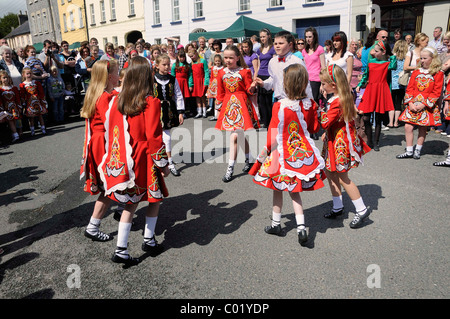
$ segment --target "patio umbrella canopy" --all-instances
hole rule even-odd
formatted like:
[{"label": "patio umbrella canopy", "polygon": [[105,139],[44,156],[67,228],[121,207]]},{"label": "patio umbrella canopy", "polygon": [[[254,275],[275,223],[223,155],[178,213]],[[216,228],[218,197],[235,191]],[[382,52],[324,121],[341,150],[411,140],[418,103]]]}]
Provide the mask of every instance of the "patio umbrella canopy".
[{"label": "patio umbrella canopy", "polygon": [[33,46],[35,49],[37,54],[41,52],[44,46],[42,42],[37,43],[33,44]]},{"label": "patio umbrella canopy", "polygon": [[[250,18],[246,16],[240,16],[233,24],[226,29],[222,31],[201,32],[197,33],[189,33],[189,41],[197,40],[200,36],[204,36],[205,38],[224,39],[229,37],[234,38],[245,38],[250,37],[253,35],[259,35],[260,30],[265,28],[269,30],[273,35],[281,31],[287,31],[283,29],[266,23],[261,21]],[[298,37],[296,33],[290,32],[296,37]]]},{"label": "patio umbrella canopy", "polygon": [[69,49],[78,49],[80,47],[81,43],[79,42],[76,42],[72,43],[70,46],[69,44]]}]

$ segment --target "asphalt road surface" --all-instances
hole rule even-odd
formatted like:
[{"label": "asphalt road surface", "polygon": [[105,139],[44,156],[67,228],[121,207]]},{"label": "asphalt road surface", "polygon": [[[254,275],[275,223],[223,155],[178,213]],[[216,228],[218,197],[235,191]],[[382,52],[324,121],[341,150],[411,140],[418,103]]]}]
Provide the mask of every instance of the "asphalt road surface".
[{"label": "asphalt road surface", "polygon": [[[0,257],[0,298],[5,299],[35,298],[76,299],[175,299],[179,300],[236,299],[380,299],[446,299],[450,297],[448,269],[449,261],[449,201],[450,169],[431,166],[433,162],[443,160],[450,138],[430,132],[427,137],[420,160],[398,160],[394,157],[405,150],[403,128],[382,132],[381,152],[371,152],[364,157],[364,165],[350,171],[350,177],[358,186],[365,202],[374,211],[360,229],[350,229],[349,224],[355,212],[349,197],[344,193],[345,214],[335,220],[324,219],[322,215],[331,209],[332,203],[328,184],[321,190],[301,193],[309,235],[307,248],[298,244],[292,205],[289,196],[285,193],[282,220],[285,237],[268,236],[262,229],[271,222],[272,192],[253,183],[251,176],[242,173],[243,155],[240,150],[233,180],[225,185],[221,179],[226,169],[228,142],[226,134],[212,128],[215,123],[204,119],[187,119],[184,125],[173,131],[174,154],[181,176],[166,178],[170,194],[162,203],[156,231],[158,241],[166,247],[163,253],[153,258],[141,251],[146,203],[139,204],[129,241],[130,255],[144,259],[139,265],[126,269],[110,261],[117,239],[104,243],[94,242],[84,237],[83,233],[91,215],[96,197],[85,194],[79,177],[84,121],[73,119],[68,124],[50,127],[46,136],[41,136],[39,129],[32,139],[27,133],[22,141],[0,150],[0,246],[6,251]],[[250,135],[253,155],[265,144],[266,129]],[[100,227],[105,232],[117,235],[117,223],[109,211]],[[320,150],[323,142],[316,141]]]}]

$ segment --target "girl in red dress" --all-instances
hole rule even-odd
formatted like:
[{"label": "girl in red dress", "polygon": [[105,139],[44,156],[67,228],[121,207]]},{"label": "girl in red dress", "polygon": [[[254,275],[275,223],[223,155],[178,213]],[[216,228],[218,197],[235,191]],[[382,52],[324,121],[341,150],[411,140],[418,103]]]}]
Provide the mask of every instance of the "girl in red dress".
[{"label": "girl in red dress", "polygon": [[268,130],[267,143],[249,173],[255,176],[253,180],[256,184],[273,189],[273,202],[272,225],[265,228],[265,232],[269,234],[282,235],[281,223],[281,212],[283,201],[283,191],[288,191],[294,208],[299,244],[304,245],[308,239],[306,229],[300,192],[316,190],[324,186],[322,181],[325,177],[323,171],[325,166],[324,161],[309,134],[318,132],[319,126],[317,115],[317,104],[306,95],[305,91],[308,84],[308,74],[305,67],[299,64],[294,64],[286,67],[283,81],[286,94],[288,98],[282,99],[274,104],[272,118]]},{"label": "girl in red dress", "polygon": [[[368,66],[363,75],[361,80],[356,88],[356,92],[359,93],[361,87],[368,83],[358,107],[359,111],[364,113],[363,117],[368,143],[371,148],[375,151],[379,151],[379,142],[383,117],[385,117],[387,112],[394,110],[394,107],[389,83],[391,78],[390,70],[396,69],[397,65],[396,55],[392,55],[390,47],[387,41],[377,41],[374,47],[374,59],[369,60]],[[372,138],[372,125],[370,119],[374,111],[375,113],[375,131],[374,142]]]},{"label": "girl in red dress", "polygon": [[[250,69],[247,68],[239,49],[235,46],[227,46],[224,52],[224,59],[226,67],[218,72],[218,76],[216,101],[218,110],[220,111],[215,128],[219,130],[227,131],[231,131],[230,140],[230,152],[229,161],[226,173],[222,179],[225,183],[231,181],[237,156],[238,133],[252,129],[259,128],[259,123],[255,109],[247,95],[255,93],[257,88],[252,83],[252,77]],[[244,148],[246,156],[245,165],[243,171],[248,172],[251,167],[248,140],[243,136],[245,144]]]},{"label": "girl in red dress", "polygon": [[191,47],[188,52],[188,54],[192,61],[191,67],[192,71],[193,81],[193,88],[191,92],[191,96],[196,98],[197,110],[197,114],[195,118],[203,117],[206,118],[206,99],[205,94],[209,84],[209,76],[210,78],[207,62],[203,59],[199,57],[198,53],[195,49]]},{"label": "girl in red dress", "polygon": [[[419,68],[412,72],[406,91],[404,99],[405,109],[398,119],[405,123],[406,152],[397,156],[398,159],[411,158],[420,159],[421,150],[427,134],[427,127],[433,127],[441,124],[440,112],[437,102],[442,91],[444,77],[444,73],[440,70],[441,64],[439,57],[435,49],[430,47],[425,47],[420,53],[420,57]],[[416,147],[413,147],[414,131],[414,126],[418,126],[418,135]]]},{"label": "girl in red dress", "polygon": [[99,230],[101,221],[109,207],[111,203],[110,199],[104,196],[104,187],[99,175],[98,168],[105,153],[105,129],[104,124],[106,120],[106,113],[110,101],[113,95],[112,93],[118,82],[118,64],[116,60],[99,60],[92,67],[90,84],[86,93],[83,106],[80,111],[81,118],[85,118],[85,137],[81,164],[80,173],[80,180],[84,179],[84,191],[92,195],[100,194],[94,206],[90,221],[84,232],[85,236],[95,241],[107,241],[113,238],[109,235]]},{"label": "girl in red dress", "polygon": [[370,151],[370,149],[364,141],[358,136],[355,125],[354,118],[356,115],[356,110],[345,73],[339,66],[331,65],[320,72],[320,77],[324,91],[328,94],[333,94],[332,98],[327,101],[327,112],[321,110],[321,117],[320,121],[322,128],[326,131],[322,137],[324,145],[323,152],[323,156],[325,160],[326,173],[333,199],[333,208],[331,212],[324,215],[325,218],[335,218],[343,213],[342,191],[341,186],[344,188],[355,206],[356,213],[354,218],[350,224],[350,228],[355,228],[361,225],[364,219],[368,217],[370,213],[364,203],[357,186],[349,178],[348,173],[351,168],[357,167],[362,160],[362,155]]},{"label": "girl in red dress", "polygon": [[117,247],[112,258],[112,262],[123,263],[127,266],[137,264],[140,260],[130,256],[128,252],[128,239],[132,223],[133,215],[140,202],[145,200],[149,202],[146,215],[146,221],[142,250],[154,254],[160,253],[163,247],[155,240],[155,229],[158,216],[160,203],[164,197],[169,196],[163,177],[169,175],[167,156],[162,138],[161,113],[161,102],[156,98],[152,96],[153,86],[152,72],[146,57],[135,57],[125,73],[122,90],[117,97],[112,98],[106,113],[105,154],[100,165],[99,172],[105,188],[105,195],[114,200],[125,205],[118,227],[117,242]]},{"label": "girl in red dress", "polygon": [[22,76],[23,82],[19,85],[19,89],[25,116],[28,118],[31,134],[33,136],[35,135],[34,120],[37,117],[41,125],[41,132],[46,135],[45,123],[42,115],[48,113],[47,104],[43,87],[39,81],[33,80],[33,75],[32,70],[28,67],[24,67],[22,71]]},{"label": "girl in red dress", "polygon": [[18,88],[13,85],[12,79],[6,71],[2,70],[0,73],[0,112],[6,112],[6,117],[1,120],[0,119],[0,123],[4,122],[8,122],[9,127],[12,133],[12,143],[16,142],[19,138],[19,134],[17,132],[15,122],[21,118],[21,103],[20,94]]},{"label": "girl in red dress", "polygon": [[215,102],[217,93],[217,89],[218,75],[219,71],[223,69],[223,59],[221,55],[217,53],[214,57],[213,66],[211,67],[210,74],[210,81],[207,92],[207,95],[206,95],[210,102],[210,108],[213,109],[214,107],[214,117],[209,119],[212,121],[217,120],[218,112],[215,107]]}]

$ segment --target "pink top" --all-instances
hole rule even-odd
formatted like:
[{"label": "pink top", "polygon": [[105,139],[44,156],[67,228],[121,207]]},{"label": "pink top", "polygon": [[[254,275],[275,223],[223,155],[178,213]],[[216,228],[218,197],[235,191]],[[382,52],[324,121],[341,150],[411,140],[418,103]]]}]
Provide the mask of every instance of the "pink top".
[{"label": "pink top", "polygon": [[311,81],[320,82],[320,79],[319,74],[321,69],[320,56],[322,54],[324,54],[324,50],[322,46],[319,45],[314,53],[310,55],[307,53],[305,49],[302,50],[302,54],[306,65],[307,70],[309,74],[309,80]]}]

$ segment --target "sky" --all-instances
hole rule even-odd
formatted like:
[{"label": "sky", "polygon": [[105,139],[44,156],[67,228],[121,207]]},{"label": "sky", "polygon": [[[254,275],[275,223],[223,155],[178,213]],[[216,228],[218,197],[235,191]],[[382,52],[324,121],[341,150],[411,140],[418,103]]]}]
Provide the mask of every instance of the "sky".
[{"label": "sky", "polygon": [[0,0],[0,18],[9,13],[14,13],[18,14],[20,10],[24,13],[27,11],[26,0]]}]

